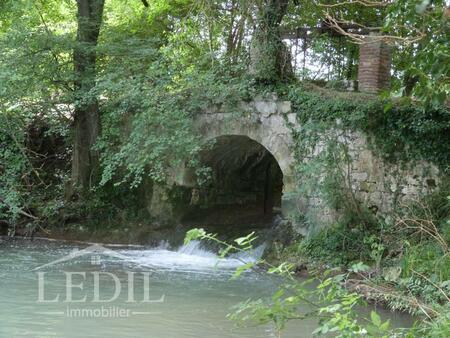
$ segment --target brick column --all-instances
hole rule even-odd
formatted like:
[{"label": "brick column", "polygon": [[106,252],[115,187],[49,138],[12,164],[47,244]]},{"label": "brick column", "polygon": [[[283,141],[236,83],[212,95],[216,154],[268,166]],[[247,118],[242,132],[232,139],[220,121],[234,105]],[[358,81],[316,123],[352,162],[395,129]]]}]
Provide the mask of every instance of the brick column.
[{"label": "brick column", "polygon": [[366,37],[366,41],[360,45],[359,67],[358,72],[358,87],[361,92],[372,93],[378,93],[384,89],[388,89],[390,85],[391,48],[390,46],[379,37],[375,35],[370,35]]}]

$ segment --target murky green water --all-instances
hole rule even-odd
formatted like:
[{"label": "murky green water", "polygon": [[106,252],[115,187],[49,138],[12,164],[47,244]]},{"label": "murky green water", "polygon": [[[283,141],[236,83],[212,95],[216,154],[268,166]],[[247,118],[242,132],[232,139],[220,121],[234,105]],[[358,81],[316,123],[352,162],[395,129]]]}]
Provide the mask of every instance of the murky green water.
[{"label": "murky green water", "polygon": [[[238,328],[225,317],[232,306],[249,298],[267,297],[275,290],[277,282],[270,278],[256,273],[248,273],[238,280],[230,280],[231,273],[242,262],[237,259],[218,260],[215,254],[200,249],[195,245],[175,251],[159,248],[155,249],[108,247],[112,250],[101,252],[102,248],[93,248],[94,252],[81,251],[87,246],[51,242],[5,241],[0,244],[0,337],[135,337],[168,338],[202,337],[206,338],[245,337],[274,337],[271,325],[248,328]],[[317,324],[314,319],[291,322],[283,337],[310,337]],[[408,326],[412,320],[407,316],[384,312],[384,317],[389,316],[396,326]],[[99,290],[96,299],[96,284]],[[143,302],[145,294],[148,300]]]}]

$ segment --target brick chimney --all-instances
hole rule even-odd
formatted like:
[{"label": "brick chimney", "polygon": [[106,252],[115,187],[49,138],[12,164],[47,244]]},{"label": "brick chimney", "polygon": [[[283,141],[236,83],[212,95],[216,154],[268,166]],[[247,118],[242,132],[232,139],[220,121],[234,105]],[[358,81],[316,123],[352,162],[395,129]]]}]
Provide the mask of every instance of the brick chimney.
[{"label": "brick chimney", "polygon": [[383,90],[389,88],[390,84],[391,49],[391,47],[384,41],[379,36],[371,34],[365,38],[366,41],[360,45],[359,67],[358,74],[358,87],[361,92],[372,93],[378,93]]}]

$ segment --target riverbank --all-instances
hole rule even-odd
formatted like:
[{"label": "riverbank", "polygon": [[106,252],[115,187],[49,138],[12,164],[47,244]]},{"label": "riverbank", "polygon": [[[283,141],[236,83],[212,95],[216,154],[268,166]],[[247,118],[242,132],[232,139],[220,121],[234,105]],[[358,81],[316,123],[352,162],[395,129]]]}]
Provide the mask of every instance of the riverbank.
[{"label": "riverbank", "polygon": [[[356,262],[345,264],[337,264],[329,257],[318,257],[311,252],[312,248],[308,246],[311,240],[298,241],[288,247],[276,249],[268,259],[273,264],[287,263],[292,265],[296,275],[303,277],[310,276],[322,276],[326,273],[338,274],[348,272],[354,263],[361,266],[361,271],[349,274],[349,278],[341,282],[349,292],[355,292],[362,296],[366,301],[394,310],[431,318],[439,314],[436,308],[444,305],[450,301],[448,289],[448,282],[444,276],[441,282],[435,281],[437,277],[430,273],[426,275],[417,271],[410,278],[408,272],[403,272],[399,262],[394,260],[381,262],[378,268],[374,262],[366,261],[364,263]],[[444,265],[450,265],[450,260],[444,255]],[[334,258],[340,253],[334,252]],[[445,277],[444,268],[441,272]],[[421,284],[415,278],[420,278]]]},{"label": "riverbank", "polygon": [[[399,227],[395,229],[381,228],[376,225],[370,230],[341,224],[324,230],[308,238],[298,238],[288,245],[281,238],[271,237],[273,244],[267,258],[272,264],[283,263],[293,264],[297,277],[302,279],[313,277],[323,278],[325,271],[332,271],[333,275],[343,274],[347,277],[339,282],[349,293],[355,292],[370,304],[397,312],[404,312],[418,317],[423,325],[428,325],[448,316],[448,304],[446,307],[446,266],[450,261],[442,261],[441,265],[437,266],[440,257],[427,255],[426,259],[417,260],[424,248],[429,252],[437,252],[444,249],[436,241],[422,238],[417,239],[417,235]],[[137,222],[126,226],[110,225],[90,225],[72,224],[63,228],[49,228],[38,230],[34,236],[42,236],[52,239],[83,244],[100,243],[109,244],[158,246],[162,240],[172,239],[179,244],[189,227],[177,226],[164,227],[159,225],[149,225]],[[357,272],[348,273],[353,264],[359,264],[362,262]],[[441,273],[439,284],[431,279],[436,272]],[[408,247],[399,247],[399,243],[408,243]],[[291,232],[283,231],[285,238]],[[447,255],[443,253],[444,260]]]},{"label": "riverbank", "polygon": [[372,223],[370,227],[348,223],[340,223],[316,233],[307,238],[298,238],[288,246],[276,245],[269,260],[274,265],[280,264],[291,265],[297,276],[307,276],[325,279],[332,275],[344,276],[338,282],[350,293],[356,293],[367,302],[396,311],[406,312],[418,318],[417,329],[412,337],[448,337],[450,333],[450,257],[448,249],[449,228],[447,207],[444,203],[444,212],[432,214],[433,218],[419,217],[416,213],[415,217],[401,218],[392,226],[381,223]]},{"label": "riverbank", "polygon": [[[210,318],[207,322],[208,327],[220,323],[221,327],[233,329],[232,333],[223,332],[213,337],[247,337],[244,332],[248,332],[248,337],[269,337],[275,334],[273,326],[269,324],[255,327],[249,322],[246,330],[233,328],[234,323],[226,319],[227,313],[234,312],[236,304],[243,302],[249,298],[253,300],[270,300],[272,295],[283,284],[281,279],[270,274],[248,271],[236,279],[231,278],[235,271],[250,258],[247,254],[226,258],[222,258],[213,252],[202,248],[197,241],[173,250],[165,247],[153,248],[136,246],[130,247],[123,245],[113,248],[128,259],[121,262],[113,257],[101,257],[102,271],[108,271],[122,276],[130,268],[137,273],[144,267],[156,269],[152,274],[151,283],[168,297],[159,316],[163,319],[173,307],[180,308],[180,297],[189,301],[192,320],[199,325],[206,323],[200,319]],[[34,276],[31,269],[51,261],[56,261],[63,256],[92,243],[60,241],[35,237],[34,241],[10,238],[0,246],[1,257],[0,264],[4,272],[4,279],[0,284],[5,283],[14,278],[14,273],[21,272],[20,277],[15,284],[9,286],[8,295],[19,293],[22,287],[27,287],[27,295],[32,296]],[[289,323],[283,333],[282,337],[311,337],[312,333],[318,326],[318,317],[311,317]],[[69,263],[50,269],[49,274],[53,279],[60,269],[81,269],[75,271],[87,271],[86,288],[90,285],[89,272],[97,267],[92,265],[90,255],[77,258]],[[384,321],[390,319],[395,327],[409,327],[412,323],[409,317],[377,308]],[[142,326],[149,327],[156,325],[154,321],[143,320],[138,317],[132,332],[136,336]],[[172,330],[180,330],[175,337],[185,337],[185,325],[175,325]],[[14,306],[10,306],[8,315],[14,315],[20,318],[23,314]],[[22,296],[12,297],[29,303],[33,310],[36,305],[28,298]],[[126,337],[121,323],[110,323],[119,330],[111,336],[122,332]],[[64,327],[53,327],[46,318],[41,319],[53,330],[64,330]],[[9,262],[23,256],[28,258],[13,266]],[[374,307],[360,308],[366,317],[370,312]],[[310,311],[308,303],[302,303],[300,311]],[[41,332],[39,327],[27,327],[35,333]],[[53,294],[48,290],[47,298],[53,298]],[[256,261],[260,255],[253,256],[251,261]],[[309,285],[306,290],[314,289],[315,285]],[[206,303],[208,307],[208,314],[204,313]],[[162,330],[159,336],[166,336]],[[179,311],[178,315],[183,316],[183,311]],[[156,289],[151,288],[152,296]],[[54,304],[57,309],[61,305]],[[104,324],[98,324],[100,329]],[[218,308],[217,303],[223,304]],[[65,280],[58,280],[59,284]]]},{"label": "riverbank", "polygon": [[[302,259],[297,255],[293,255],[293,246],[302,244],[296,243],[288,247],[283,248],[284,253],[283,262],[292,262],[295,264],[296,274],[300,283],[312,277],[318,277],[319,280],[326,275],[325,270],[332,270],[332,273],[327,275],[326,279],[333,275],[345,274],[347,278],[339,283],[343,286],[351,293],[356,292],[366,299],[370,305],[379,311],[384,308],[389,309],[394,314],[404,312],[409,308],[392,308],[392,300],[396,297],[405,302],[405,294],[398,291],[387,284],[381,285],[380,283],[376,284],[375,282],[379,276],[373,269],[351,273],[344,267],[338,268],[315,261]],[[410,307],[408,312],[412,312],[417,315],[417,311],[409,311],[412,309],[427,309],[422,315],[417,317],[421,325],[427,323],[427,318],[424,313],[431,313],[435,308],[428,309],[428,305],[417,301],[417,298],[410,298]],[[94,243],[73,238],[61,240],[62,239],[34,237],[34,242],[39,241],[46,241],[54,243],[62,242],[66,245],[89,245]],[[100,243],[107,246],[120,247],[120,250],[127,248],[134,250],[152,250],[147,246],[143,246],[136,244],[132,245],[124,243],[114,243],[116,244]],[[431,317],[439,319],[439,316],[432,314]],[[387,319],[386,312],[381,310],[384,314],[384,319]],[[3,236],[2,240],[9,240]],[[275,264],[275,260],[271,261]],[[437,335],[433,337],[441,337]]]},{"label": "riverbank", "polygon": [[[129,224],[125,227],[98,225],[86,225],[80,224],[56,228],[38,229],[31,237],[26,235],[25,228],[17,231],[16,237],[24,239],[46,240],[90,245],[95,243],[108,246],[157,247],[163,242],[173,247],[178,247],[182,242],[186,232],[189,228],[181,225],[168,227],[155,224],[151,226],[141,223]],[[388,309],[431,318],[437,315],[435,308],[436,302],[428,302],[419,296],[413,296],[409,290],[400,288],[395,282],[395,278],[400,278],[398,269],[371,267],[367,266],[367,270],[352,274],[342,283],[349,292],[357,292],[366,302]],[[293,265],[296,275],[300,278],[323,276],[325,271],[332,271],[334,275],[348,271],[349,264],[333,264],[332,260],[323,261],[327,256],[324,252],[322,257],[314,254],[314,248],[315,237],[308,240],[300,239],[288,246],[281,245],[276,237],[265,255],[268,261],[274,265],[286,262]],[[336,258],[344,254],[336,251],[328,253]],[[8,240],[8,236],[2,236],[1,240]]]},{"label": "riverbank", "polygon": [[[406,313],[425,318],[431,318],[435,317],[439,314],[433,306],[416,297],[410,295],[395,288],[392,283],[381,281],[382,274],[369,269],[369,271],[350,274],[348,278],[342,281],[342,286],[349,292],[358,294],[365,301],[369,304],[396,312]],[[331,266],[327,266],[320,262],[313,262],[307,263],[301,260],[301,263],[297,263],[295,268],[296,274],[299,278],[324,278],[325,275],[330,276],[330,271],[332,271],[331,275],[343,274],[348,271],[346,267]]]}]

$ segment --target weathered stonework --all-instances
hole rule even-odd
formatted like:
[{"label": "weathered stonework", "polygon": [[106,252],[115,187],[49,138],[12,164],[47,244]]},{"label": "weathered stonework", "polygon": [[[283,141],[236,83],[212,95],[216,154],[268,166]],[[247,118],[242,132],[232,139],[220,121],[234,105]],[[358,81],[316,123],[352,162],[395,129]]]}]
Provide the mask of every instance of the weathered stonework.
[{"label": "weathered stonework", "polygon": [[[354,131],[350,132],[339,129],[339,121],[335,129],[328,131],[327,138],[345,145],[348,150],[349,161],[340,165],[342,175],[345,179],[345,187],[350,189],[358,201],[376,215],[389,219],[398,207],[404,206],[408,203],[434,191],[440,183],[440,172],[436,166],[424,161],[409,163],[389,163],[378,156],[370,149],[368,140],[364,134]],[[301,210],[314,225],[325,225],[333,222],[340,216],[339,212],[327,206],[323,199],[314,194],[305,198],[300,196],[298,204]],[[325,150],[325,142],[319,142],[311,153],[311,157],[302,159],[306,163]],[[303,233],[307,233],[312,229],[297,229]]]},{"label": "weathered stonework", "polygon": [[[298,188],[302,183],[300,178],[295,176],[295,143],[293,139],[293,130],[301,131],[301,126],[296,120],[296,115],[291,110],[290,101],[279,101],[275,96],[268,99],[257,98],[252,102],[241,104],[239,114],[213,109],[197,115],[195,119],[195,127],[206,141],[225,136],[244,136],[259,143],[271,153],[278,163],[283,175],[282,213],[286,216],[300,212],[308,216],[316,225],[332,223],[339,215],[338,211],[330,209],[319,196],[302,197],[298,195]],[[392,214],[396,207],[409,200],[417,199],[422,195],[432,192],[439,185],[439,170],[435,166],[425,162],[421,162],[408,165],[387,163],[372,151],[366,138],[362,133],[339,130],[340,123],[336,120],[336,128],[327,132],[337,135],[336,140],[347,144],[351,161],[344,174],[348,177],[352,190],[359,201],[365,204],[373,213],[387,217]],[[185,168],[178,168],[173,175],[173,185],[192,188],[192,194],[196,193],[194,174]],[[160,202],[168,199],[153,193],[153,206],[167,214],[172,211],[161,207]],[[320,143],[312,153],[313,158],[326,148]],[[301,232],[307,233],[312,229],[297,229]],[[305,158],[300,161],[308,161],[312,158]]]},{"label": "weathered stonework", "polygon": [[350,144],[351,148],[352,164],[351,171],[352,185],[359,199],[375,212],[387,215],[398,206],[404,203],[408,200],[417,199],[421,196],[430,193],[437,187],[439,180],[439,171],[437,167],[423,161],[412,164],[393,164],[387,163],[375,155],[367,147],[367,142],[365,136],[359,133],[352,134],[356,142]]},{"label": "weathered stonework", "polygon": [[295,114],[291,113],[290,101],[278,101],[273,98],[269,100],[258,99],[249,103],[242,103],[241,108],[242,113],[232,113],[217,111],[210,111],[198,115],[195,120],[195,125],[206,141],[225,135],[235,135],[246,136],[264,146],[274,157],[277,161],[283,173],[284,192],[292,192],[295,190],[293,169],[294,161],[294,156],[292,147],[294,143],[292,138],[291,131],[286,122],[286,119],[295,120]]}]

